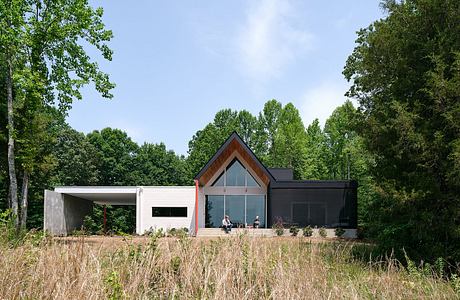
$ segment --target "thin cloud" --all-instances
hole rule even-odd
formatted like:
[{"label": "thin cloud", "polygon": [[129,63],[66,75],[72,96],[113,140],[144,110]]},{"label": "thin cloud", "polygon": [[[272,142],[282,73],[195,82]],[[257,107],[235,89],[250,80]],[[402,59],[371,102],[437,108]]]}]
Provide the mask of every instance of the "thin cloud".
[{"label": "thin cloud", "polygon": [[298,17],[291,1],[271,0],[265,1],[252,2],[247,10],[245,22],[238,33],[236,39],[236,51],[238,64],[242,72],[253,80],[264,81],[279,76],[288,65],[294,62],[296,58],[305,54],[308,50],[312,48],[313,40],[313,35],[302,28],[298,28],[294,24]]},{"label": "thin cloud", "polygon": [[[314,119],[318,118],[322,127],[323,127],[327,119],[337,107],[343,104],[347,99],[344,95],[348,88],[346,81],[341,82],[337,81],[338,82],[323,82],[309,90],[307,90],[301,98],[301,113],[305,126],[311,124]],[[352,101],[355,106],[357,104]]]}]

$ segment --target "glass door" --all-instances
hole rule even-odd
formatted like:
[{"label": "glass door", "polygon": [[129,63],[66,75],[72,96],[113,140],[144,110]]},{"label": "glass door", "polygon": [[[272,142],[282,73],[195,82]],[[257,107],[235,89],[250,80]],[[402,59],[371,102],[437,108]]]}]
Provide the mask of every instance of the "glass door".
[{"label": "glass door", "polygon": [[234,227],[244,227],[246,222],[245,221],[245,196],[243,195],[226,195],[225,198],[225,215],[228,215]]},{"label": "glass door", "polygon": [[228,215],[234,227],[252,225],[256,217],[259,217],[260,224],[260,228],[264,228],[266,224],[265,218],[266,206],[265,195],[207,195],[206,198],[205,221],[205,226],[208,228],[221,228],[223,216]]},{"label": "glass door", "polygon": [[207,195],[206,198],[205,221],[205,227],[210,228],[219,228],[222,224],[222,220],[224,216],[224,195]]}]

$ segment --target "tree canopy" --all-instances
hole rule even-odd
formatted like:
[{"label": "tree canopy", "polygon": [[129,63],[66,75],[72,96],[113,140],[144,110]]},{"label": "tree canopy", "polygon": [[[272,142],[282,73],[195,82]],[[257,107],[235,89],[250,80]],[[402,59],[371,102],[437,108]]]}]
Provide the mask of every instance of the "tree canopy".
[{"label": "tree canopy", "polygon": [[402,251],[403,247],[413,258],[434,260],[438,256],[458,260],[460,256],[460,233],[458,225],[460,221],[460,100],[460,2],[443,0],[411,0],[402,2],[386,1],[382,4],[388,14],[387,18],[377,21],[358,32],[357,46],[348,59],[344,71],[345,77],[353,83],[347,94],[360,102],[360,121],[359,132],[367,149],[376,160],[372,172],[378,193],[371,210],[373,223],[370,228],[382,247],[389,250]]}]

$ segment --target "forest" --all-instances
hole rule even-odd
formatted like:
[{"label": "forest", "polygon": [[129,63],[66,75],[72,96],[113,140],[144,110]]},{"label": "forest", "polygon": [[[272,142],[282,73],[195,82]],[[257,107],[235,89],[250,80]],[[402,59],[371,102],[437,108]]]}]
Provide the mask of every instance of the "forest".
[{"label": "forest", "polygon": [[[232,132],[236,131],[266,166],[293,168],[295,179],[353,179],[358,181],[359,229],[362,237],[376,244],[380,254],[392,254],[399,258],[408,255],[412,260],[433,262],[441,258],[455,266],[460,260],[460,2],[447,0],[410,0],[401,2],[388,0],[381,2],[387,16],[358,31],[354,49],[344,64],[343,74],[351,85],[341,106],[337,107],[322,127],[317,119],[305,126],[298,110],[292,103],[282,104],[286,99],[268,100],[256,116],[245,110],[235,111],[228,107],[218,111],[211,122],[190,138],[187,156],[178,155],[164,144],[137,144],[120,128],[106,128],[85,134],[75,130],[64,121],[73,101],[81,100],[81,87],[91,82],[103,97],[112,98],[113,82],[86,53],[81,40],[96,47],[104,58],[111,61],[112,51],[108,45],[113,35],[102,23],[103,10],[93,8],[85,1],[28,2],[0,1],[0,164],[0,212],[9,209],[13,212],[16,226],[23,229],[41,229],[43,222],[43,191],[61,185],[192,185],[194,176]],[[109,210],[109,228],[115,232],[132,233],[133,210],[112,206]],[[87,222],[89,230],[96,232],[101,230],[101,209],[97,208]],[[356,107],[346,98],[357,101]]]}]

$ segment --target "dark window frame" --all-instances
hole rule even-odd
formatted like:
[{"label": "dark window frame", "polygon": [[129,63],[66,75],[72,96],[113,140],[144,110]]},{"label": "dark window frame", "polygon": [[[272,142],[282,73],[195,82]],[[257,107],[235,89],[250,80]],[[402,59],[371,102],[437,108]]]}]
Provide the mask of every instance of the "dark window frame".
[{"label": "dark window frame", "polygon": [[188,207],[161,207],[156,206],[158,207],[152,207],[152,217],[156,218],[160,217],[160,218],[164,217],[168,218],[172,217],[183,218],[188,216]]}]

